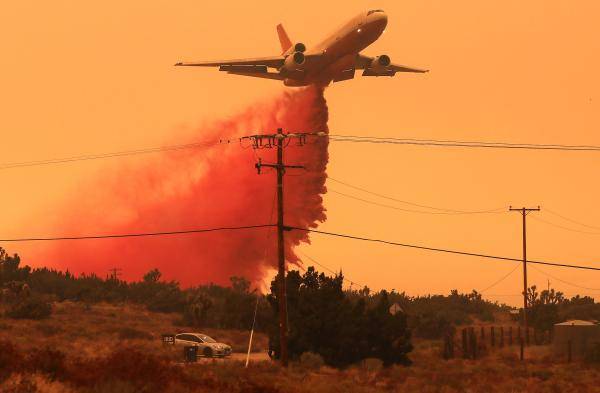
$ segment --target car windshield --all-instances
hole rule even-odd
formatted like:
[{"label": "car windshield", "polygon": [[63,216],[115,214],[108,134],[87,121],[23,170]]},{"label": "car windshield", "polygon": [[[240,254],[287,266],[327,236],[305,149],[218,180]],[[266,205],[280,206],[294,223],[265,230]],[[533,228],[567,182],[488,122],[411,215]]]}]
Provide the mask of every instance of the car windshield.
[{"label": "car windshield", "polygon": [[208,336],[204,335],[199,335],[199,336],[204,342],[211,343],[216,343],[216,341],[212,338]]}]

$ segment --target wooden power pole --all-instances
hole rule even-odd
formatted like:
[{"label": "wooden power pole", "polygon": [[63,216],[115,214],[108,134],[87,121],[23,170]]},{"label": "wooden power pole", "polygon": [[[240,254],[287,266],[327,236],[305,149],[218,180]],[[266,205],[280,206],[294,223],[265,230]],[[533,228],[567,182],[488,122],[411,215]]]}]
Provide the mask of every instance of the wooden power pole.
[{"label": "wooden power pole", "polygon": [[523,312],[523,324],[525,331],[525,339],[527,346],[529,343],[529,332],[527,318],[527,312],[528,304],[527,295],[528,291],[527,272],[527,252],[526,229],[526,217],[529,212],[534,211],[540,211],[540,207],[534,208],[514,208],[509,206],[509,211],[519,211],[522,215],[522,234],[523,256],[523,285],[524,283],[523,298],[524,303]]},{"label": "wooden power pole", "polygon": [[117,279],[118,281],[118,276],[120,275],[122,270],[121,268],[115,268],[109,269],[110,274],[109,278],[116,281]]},{"label": "wooden power pole", "polygon": [[[268,167],[275,168],[277,172],[277,240],[278,262],[278,280],[279,278],[278,293],[279,327],[280,339],[280,359],[283,367],[288,367],[287,329],[287,313],[286,282],[285,277],[286,273],[285,258],[284,235],[285,228],[284,221],[284,176],[286,168],[304,168],[303,166],[291,165],[285,165],[283,159],[284,139],[289,138],[298,138],[302,141],[304,137],[302,134],[289,135],[283,134],[282,129],[278,129],[276,135],[257,135],[249,138],[253,139],[255,147],[271,147],[275,145],[277,149],[277,164],[263,164],[261,160],[255,165],[260,175],[261,167]],[[266,144],[263,140],[267,140]]]}]

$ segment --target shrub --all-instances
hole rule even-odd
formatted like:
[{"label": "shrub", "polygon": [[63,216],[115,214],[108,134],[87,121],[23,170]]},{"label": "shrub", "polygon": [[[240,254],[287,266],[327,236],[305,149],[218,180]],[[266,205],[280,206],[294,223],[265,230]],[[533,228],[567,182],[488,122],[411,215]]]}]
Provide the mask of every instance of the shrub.
[{"label": "shrub", "polygon": [[362,362],[362,366],[365,371],[370,372],[376,372],[380,371],[383,367],[383,361],[379,359],[375,358],[367,358]]},{"label": "shrub", "polygon": [[38,320],[47,318],[51,315],[52,309],[51,305],[42,299],[35,297],[30,297],[14,305],[7,311],[6,316],[17,319],[34,319]]},{"label": "shrub", "polygon": [[31,371],[46,374],[52,379],[59,378],[65,375],[65,354],[58,350],[48,347],[35,350],[30,353],[27,359],[27,363]]},{"label": "shrub", "polygon": [[21,353],[17,349],[10,341],[6,340],[0,340],[0,381],[4,380],[12,374],[12,373],[20,370],[22,366],[23,359]]},{"label": "shrub", "polygon": [[597,342],[590,345],[585,354],[585,358],[586,362],[593,363],[600,363],[600,342]]},{"label": "shrub", "polygon": [[47,337],[55,336],[55,335],[63,332],[63,328],[60,326],[52,323],[42,322],[37,325],[37,330],[42,334]]},{"label": "shrub", "polygon": [[299,361],[301,367],[308,370],[318,370],[324,365],[324,361],[322,357],[318,354],[311,352],[305,352],[301,354]]},{"label": "shrub", "polygon": [[123,347],[117,349],[104,358],[96,359],[81,359],[73,361],[69,368],[68,380],[76,385],[82,386],[93,387],[97,390],[106,385],[117,385],[125,383],[134,387],[133,391],[156,392],[163,392],[172,381],[182,380],[181,368],[174,365],[165,357],[160,357],[151,353],[143,352],[132,347]]},{"label": "shrub", "polygon": [[148,332],[129,327],[123,327],[118,330],[118,334],[119,338],[123,340],[128,339],[138,339],[149,340],[153,339],[153,335]]}]

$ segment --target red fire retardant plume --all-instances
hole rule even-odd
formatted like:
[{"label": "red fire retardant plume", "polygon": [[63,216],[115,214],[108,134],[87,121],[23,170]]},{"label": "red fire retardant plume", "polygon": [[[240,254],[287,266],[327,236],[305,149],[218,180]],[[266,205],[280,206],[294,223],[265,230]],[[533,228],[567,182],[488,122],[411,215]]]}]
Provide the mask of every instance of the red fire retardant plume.
[{"label": "red fire retardant plume", "polygon": [[[327,131],[328,112],[322,89],[308,88],[286,92],[272,101],[256,105],[239,114],[195,131],[193,138],[202,141],[232,140],[213,147],[181,150],[138,158],[144,164],[132,164],[124,159],[106,170],[79,190],[59,212],[52,232],[58,235],[80,235],[164,231],[276,223],[276,174],[273,169],[263,168],[263,173],[258,175],[254,166],[258,156],[267,164],[276,161],[275,149],[253,150],[249,141],[239,142],[239,136],[260,133],[275,133],[280,126],[287,132]],[[76,273],[95,273],[104,278],[112,266],[122,268],[122,278],[139,279],[152,268],[158,268],[166,279],[175,279],[185,286],[211,282],[226,284],[231,276],[243,276],[255,282],[263,278],[268,270],[276,267],[276,228],[267,228],[169,236],[116,239],[63,241],[38,246],[33,264],[54,267]],[[284,149],[284,162],[289,165],[304,165],[307,169],[288,169],[285,176],[285,224],[300,227],[314,227],[326,219],[322,196],[325,192],[326,166],[328,159],[328,139],[312,137],[301,147],[294,140]],[[309,241],[307,233],[298,231],[285,232],[285,249],[288,263],[298,264],[299,260],[294,251],[294,246]]]}]

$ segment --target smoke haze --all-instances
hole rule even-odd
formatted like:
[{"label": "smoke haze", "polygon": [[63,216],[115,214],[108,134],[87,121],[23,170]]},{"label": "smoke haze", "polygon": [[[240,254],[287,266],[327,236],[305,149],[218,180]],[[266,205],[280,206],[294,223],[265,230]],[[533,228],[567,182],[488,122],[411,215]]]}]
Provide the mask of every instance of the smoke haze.
[{"label": "smoke haze", "polygon": [[[164,231],[233,226],[268,224],[276,222],[275,196],[277,176],[273,170],[264,167],[262,175],[257,175],[254,165],[259,156],[264,163],[276,161],[275,149],[252,150],[249,141],[238,142],[240,136],[258,133],[273,133],[281,126],[285,132],[327,131],[328,112],[322,89],[308,88],[285,92],[271,101],[255,105],[238,114],[195,131],[193,136],[197,141],[232,140],[213,147],[191,149],[148,155],[140,165],[124,164],[118,167],[109,167],[95,179],[80,188],[60,210],[52,230],[56,234],[79,235]],[[103,277],[114,266],[123,268],[122,279],[138,279],[151,268],[158,268],[166,279],[175,279],[185,286],[209,282],[226,284],[232,275],[243,276],[255,282],[263,278],[270,268],[276,267],[276,227],[172,236],[54,242],[36,248],[34,264],[70,270],[75,273],[95,273]],[[325,188],[328,143],[326,138],[310,138],[303,147],[292,140],[284,151],[284,162],[289,165],[304,165],[307,170],[289,169],[285,177],[285,224],[313,228],[326,219],[322,198]],[[285,251],[288,262],[298,264],[299,260],[293,250],[295,245],[309,241],[307,233],[292,231],[286,233]]]}]

